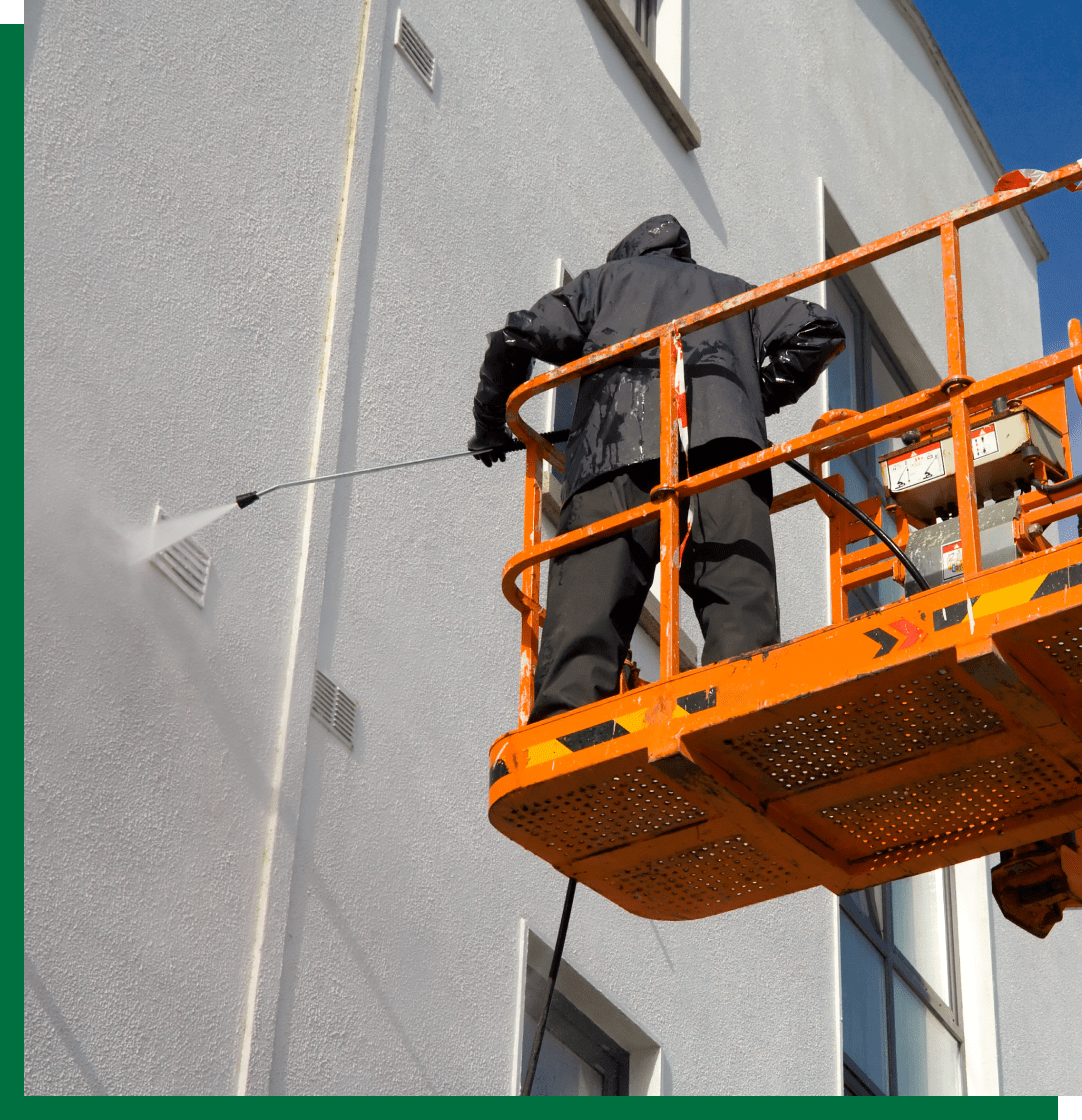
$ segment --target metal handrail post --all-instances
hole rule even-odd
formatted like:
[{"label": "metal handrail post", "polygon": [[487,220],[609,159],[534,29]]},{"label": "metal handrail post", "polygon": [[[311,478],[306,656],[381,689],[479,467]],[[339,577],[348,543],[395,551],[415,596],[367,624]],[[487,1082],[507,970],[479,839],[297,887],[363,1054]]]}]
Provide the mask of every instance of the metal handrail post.
[{"label": "metal handrail post", "polygon": [[[1071,319],[1068,326],[1069,342],[1072,347],[1082,346],[1082,322],[1078,319]],[[1071,375],[1073,385],[1078,401],[1082,405],[1082,363],[1073,367]]]},{"label": "metal handrail post", "polygon": [[[522,614],[519,696],[519,726],[526,724],[532,710],[535,696],[535,672],[539,645],[540,611],[535,605]],[[529,440],[526,444],[526,459],[523,538],[524,550],[540,544],[541,489],[538,478],[539,457],[536,444]],[[540,561],[529,566],[523,574],[523,595],[527,602],[533,604],[539,603]]]},{"label": "metal handrail post", "polygon": [[950,398],[956,493],[964,577],[970,578],[982,568],[976,491],[969,419],[970,415],[969,403],[963,391],[973,383],[967,374],[959,235],[957,222],[947,222],[940,227],[948,376],[945,385]]},{"label": "metal handrail post", "polygon": [[674,488],[679,480],[678,443],[679,439],[676,394],[676,370],[678,337],[671,327],[660,339],[660,484],[650,496],[660,502],[660,588],[661,594],[660,677],[666,679],[679,674],[679,508],[680,502]]}]

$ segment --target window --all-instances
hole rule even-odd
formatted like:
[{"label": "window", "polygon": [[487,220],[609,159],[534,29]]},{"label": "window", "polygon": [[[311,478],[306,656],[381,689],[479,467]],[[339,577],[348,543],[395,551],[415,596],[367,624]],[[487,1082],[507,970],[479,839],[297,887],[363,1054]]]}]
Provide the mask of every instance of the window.
[{"label": "window", "polygon": [[846,1095],[957,1095],[965,1092],[957,955],[953,875],[949,868],[845,895],[840,902],[844,1083]]},{"label": "window", "polygon": [[585,0],[638,79],[644,90],[685,149],[689,151],[701,146],[701,132],[681,98],[680,90],[684,85],[685,64],[683,10],[680,0]]},{"label": "window", "polygon": [[[854,287],[846,277],[838,277],[827,284],[827,307],[841,321],[847,342],[845,351],[830,364],[828,375],[828,408],[866,411],[915,392],[915,387],[879,330]],[[879,470],[878,455],[894,446],[876,445],[831,462],[830,471],[843,475],[846,496],[855,501],[885,496]],[[901,597],[903,589],[891,579],[850,591],[848,609],[851,616],[875,609]],[[850,551],[869,546],[870,540],[853,542]],[[892,534],[896,529],[889,515],[885,515],[885,527]],[[827,256],[835,255],[828,246]]]},{"label": "window", "polygon": [[645,47],[652,56],[656,55],[656,40],[657,0],[619,0],[620,7],[642,40]]},{"label": "window", "polygon": [[[599,1095],[629,1095],[630,1054],[558,991],[554,991],[532,1090],[534,1096]],[[519,1078],[521,1082],[525,1076],[537,1027],[548,985],[547,977],[528,967]]]},{"label": "window", "polygon": [[[575,380],[547,392],[544,396],[547,404],[546,431],[570,430],[572,424],[580,381]],[[557,260],[557,287],[562,287],[574,279],[562,260]],[[551,369],[550,365],[535,360],[531,369],[531,377]],[[550,468],[545,464],[546,475],[551,474],[558,483],[562,483],[562,474]],[[566,450],[567,439],[556,441],[555,445],[562,451]],[[544,486],[545,492],[549,493],[549,486]],[[558,506],[559,498],[555,500]]]},{"label": "window", "polygon": [[[533,1085],[532,1095],[660,1095],[662,1064],[660,1047],[636,1023],[577,972],[565,955],[560,969]],[[521,1013],[514,1067],[513,1092],[518,1093],[528,1065],[539,1016],[547,989],[552,949],[524,926],[525,951],[520,959]]]}]

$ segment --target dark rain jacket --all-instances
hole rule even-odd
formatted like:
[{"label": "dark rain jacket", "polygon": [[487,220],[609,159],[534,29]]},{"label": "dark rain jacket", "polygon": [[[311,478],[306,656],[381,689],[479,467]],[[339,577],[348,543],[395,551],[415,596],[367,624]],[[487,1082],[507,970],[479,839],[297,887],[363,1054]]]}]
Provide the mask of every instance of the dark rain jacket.
[{"label": "dark rain jacket", "polygon": [[[530,310],[510,313],[504,328],[490,335],[473,408],[479,430],[502,431],[508,395],[528,378],[532,358],[558,366],[748,290],[754,286],[697,265],[691,257],[688,235],[676,219],[666,214],[644,222],[617,244],[601,267],[590,269],[538,301]],[[825,365],[844,347],[844,334],[837,320],[816,304],[786,297],[686,336],[683,341],[689,415],[689,439],[693,450],[719,438],[748,440],[760,449],[768,445],[764,416],[795,400],[815,382]],[[567,447],[563,493],[565,499],[597,476],[659,458],[659,351],[657,347],[582,378]]]}]

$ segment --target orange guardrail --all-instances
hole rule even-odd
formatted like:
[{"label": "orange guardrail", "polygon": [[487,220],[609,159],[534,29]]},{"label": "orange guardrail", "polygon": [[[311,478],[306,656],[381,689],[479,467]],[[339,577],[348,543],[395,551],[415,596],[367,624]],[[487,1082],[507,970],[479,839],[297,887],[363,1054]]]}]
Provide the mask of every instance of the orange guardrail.
[{"label": "orange guardrail", "polygon": [[[961,228],[1058,189],[1082,189],[1082,164],[1077,162],[1029,180],[1013,171],[995,185],[1008,188],[628,339],[527,381],[512,393],[507,406],[507,424],[526,446],[523,549],[506,564],[501,585],[505,596],[522,614],[519,722],[525,724],[533,704],[534,675],[543,615],[539,594],[540,564],[545,560],[659,518],[661,522],[661,591],[660,670],[662,683],[679,675],[679,502],[686,497],[808,454],[812,470],[821,475],[824,463],[914,429],[933,432],[937,426],[968,432],[996,398],[1008,393],[1014,398],[1053,387],[1062,399],[1064,381],[1071,376],[1082,401],[1082,330],[1073,321],[1070,348],[976,383],[967,376],[959,236]],[[685,335],[937,237],[941,240],[948,377],[938,386],[863,413],[828,412],[809,433],[683,480],[678,477],[678,438],[674,386],[677,346]],[[540,537],[541,492],[538,471],[541,459],[562,470],[563,455],[520,417],[521,408],[534,396],[656,346],[660,347],[661,397],[660,483],[651,493],[651,502],[542,543]],[[846,592],[891,573],[900,580],[900,566],[885,549],[874,546],[855,554],[844,552],[855,537],[843,517],[832,522],[832,611],[835,622],[846,619]],[[975,577],[982,567],[971,441],[959,440],[955,469],[963,578]],[[1019,530],[1040,551],[1042,534],[1033,530],[1082,510],[1081,486],[1051,499],[1035,491],[1022,497]],[[815,497],[833,516],[838,508],[809,485],[781,495],[772,508],[774,513]],[[904,548],[907,525],[903,516],[898,535]],[[1053,399],[1045,405],[1058,412],[1061,405]],[[1070,474],[1069,445],[1064,447]]]}]

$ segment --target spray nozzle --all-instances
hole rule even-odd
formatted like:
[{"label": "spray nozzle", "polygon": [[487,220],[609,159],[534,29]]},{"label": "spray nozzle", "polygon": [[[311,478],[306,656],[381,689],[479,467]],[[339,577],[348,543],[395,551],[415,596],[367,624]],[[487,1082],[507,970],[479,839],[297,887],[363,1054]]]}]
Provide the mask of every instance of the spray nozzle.
[{"label": "spray nozzle", "polygon": [[259,497],[259,493],[255,491],[251,491],[243,494],[237,495],[235,500],[238,507],[243,509],[255,502]]}]

